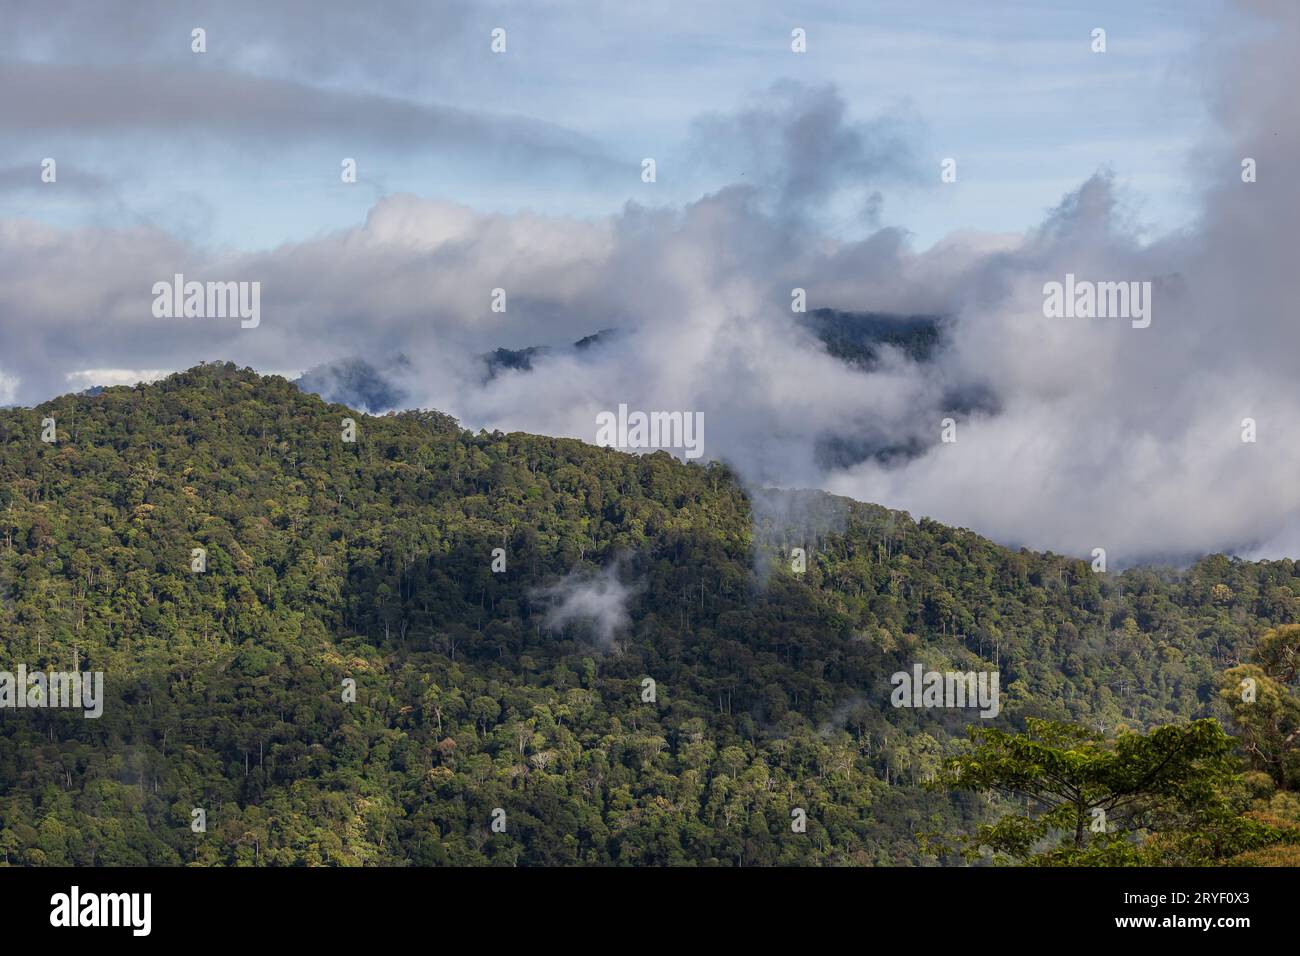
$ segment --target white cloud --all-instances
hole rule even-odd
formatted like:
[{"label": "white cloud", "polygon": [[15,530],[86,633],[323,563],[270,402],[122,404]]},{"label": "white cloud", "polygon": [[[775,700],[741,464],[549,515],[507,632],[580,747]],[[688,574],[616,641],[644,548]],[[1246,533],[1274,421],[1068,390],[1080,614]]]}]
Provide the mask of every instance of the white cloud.
[{"label": "white cloud", "polygon": [[66,380],[76,391],[98,386],[104,387],[156,382],[172,373],[174,369],[158,369],[140,370],[112,368],[108,369],[85,369],[67,373]]},{"label": "white cloud", "polygon": [[14,403],[18,388],[21,383],[21,379],[16,376],[10,375],[0,370],[0,406],[8,405]]},{"label": "white cloud", "polygon": [[[1254,553],[1292,553],[1300,501],[1300,402],[1293,384],[1300,329],[1294,318],[1294,238],[1300,195],[1286,175],[1300,153],[1294,117],[1296,10],[1279,6],[1273,30],[1217,64],[1220,130],[1199,154],[1190,174],[1201,199],[1197,227],[1152,240],[1111,177],[1090,177],[1032,232],[1016,236],[963,231],[917,252],[900,230],[880,229],[855,242],[830,237],[806,219],[797,198],[827,198],[862,180],[897,175],[890,153],[871,148],[877,127],[854,125],[826,88],[800,92],[783,109],[749,110],[734,121],[754,144],[782,142],[808,118],[834,148],[811,173],[798,149],[769,154],[760,186],[729,187],[681,207],[628,206],[617,215],[590,219],[483,214],[453,203],[400,195],[381,199],[356,227],[251,255],[202,248],[148,227],[59,229],[19,221],[0,222],[0,349],[23,381],[9,387],[17,400],[43,400],[89,369],[177,368],[222,358],[264,369],[360,357],[392,369],[412,404],[443,409],[470,425],[595,439],[596,413],[618,407],[704,412],[707,456],[731,461],[751,483],[818,486],[971,527],[1002,541],[1080,554],[1105,546],[1114,561],[1228,549]],[[871,374],[830,357],[790,312],[790,289],[807,288],[810,306],[950,316],[946,346],[927,364],[887,349]],[[151,284],[176,272],[203,279],[261,281],[262,325],[253,331],[211,320],[157,320],[150,315]],[[1136,330],[1123,320],[1044,319],[1041,286],[1068,273],[1100,279],[1160,281],[1151,328]],[[477,356],[498,347],[561,346],[611,326],[626,333],[593,349],[540,357],[530,372],[505,372],[488,381]],[[830,467],[820,452],[832,440],[870,451],[913,450]],[[1248,154],[1260,162],[1260,182],[1242,184],[1238,164]],[[939,421],[958,418],[958,443],[939,444]],[[1241,443],[1240,420],[1258,420],[1259,442]],[[492,289],[507,290],[507,312],[490,310]],[[408,367],[384,361],[400,352]]]}]

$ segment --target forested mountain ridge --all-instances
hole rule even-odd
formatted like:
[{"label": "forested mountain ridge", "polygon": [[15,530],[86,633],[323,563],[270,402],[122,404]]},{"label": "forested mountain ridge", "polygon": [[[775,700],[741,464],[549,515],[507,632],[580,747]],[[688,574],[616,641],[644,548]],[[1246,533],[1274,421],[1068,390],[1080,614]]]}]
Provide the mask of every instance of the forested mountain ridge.
[{"label": "forested mountain ridge", "polygon": [[[925,789],[944,757],[961,751],[974,713],[892,708],[888,675],[913,667],[1000,670],[1003,726],[1042,716],[1114,731],[1216,714],[1220,672],[1239,663],[1264,629],[1295,621],[1300,569],[1291,561],[1250,563],[1209,556],[1182,574],[1140,570],[1096,575],[1085,561],[1001,548],[967,531],[818,493],[747,493],[726,466],[684,464],[663,453],[637,457],[567,439],[468,432],[436,411],[368,417],[304,394],[283,379],[213,363],[155,383],[0,411],[0,668],[103,670],[107,700],[99,720],[56,710],[0,710],[0,860],[31,864],[920,863],[917,831],[962,828],[988,811],[977,795]],[[556,611],[577,590],[597,601],[602,627]],[[806,549],[807,571],[789,570],[793,547]],[[807,812],[807,833],[791,832],[794,809]],[[54,418],[58,442],[40,440],[46,418]],[[342,440],[343,418],[356,421],[356,442]],[[193,549],[206,551],[206,570],[191,571]],[[356,702],[342,699],[345,680],[356,680]],[[206,832],[193,832],[194,809],[204,810]]]}]

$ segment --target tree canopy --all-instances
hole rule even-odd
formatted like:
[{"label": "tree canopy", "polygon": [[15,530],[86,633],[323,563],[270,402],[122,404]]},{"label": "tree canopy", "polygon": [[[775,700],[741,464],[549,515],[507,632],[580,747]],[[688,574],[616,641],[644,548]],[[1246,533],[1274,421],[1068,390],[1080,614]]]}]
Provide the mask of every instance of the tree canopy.
[{"label": "tree canopy", "polygon": [[[64,710],[0,710],[0,862],[35,864],[887,864],[930,863],[918,831],[967,832],[1009,810],[975,791],[930,788],[947,759],[968,753],[972,712],[891,707],[889,674],[912,668],[1000,671],[1003,702],[995,728],[1013,734],[1034,718],[1097,728],[1095,759],[1109,752],[1102,739],[1220,716],[1255,746],[1251,798],[1286,818],[1295,764],[1273,759],[1295,716],[1279,695],[1275,717],[1243,715],[1219,691],[1234,666],[1257,667],[1262,701],[1287,688],[1288,653],[1275,637],[1259,641],[1259,661],[1241,666],[1260,635],[1296,622],[1300,566],[1208,556],[1183,573],[1149,568],[1100,575],[1079,559],[1002,548],[966,530],[821,493],[749,491],[724,464],[684,464],[663,453],[635,456],[559,438],[468,431],[433,410],[369,417],[232,365],[212,363],[150,385],[61,398],[34,409],[0,409],[0,621],[6,668],[103,671],[107,701],[97,721]],[[603,575],[620,612],[609,628],[556,610],[558,597]],[[41,441],[45,418],[55,419],[57,443]],[[343,418],[354,419],[356,442],[341,439]],[[1095,786],[1118,786],[1122,763]]]}]

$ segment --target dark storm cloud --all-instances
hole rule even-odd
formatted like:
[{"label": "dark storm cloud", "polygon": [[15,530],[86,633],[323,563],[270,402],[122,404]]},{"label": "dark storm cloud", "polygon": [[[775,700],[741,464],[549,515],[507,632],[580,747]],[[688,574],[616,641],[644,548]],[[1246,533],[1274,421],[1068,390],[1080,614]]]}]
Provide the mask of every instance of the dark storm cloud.
[{"label": "dark storm cloud", "polygon": [[81,67],[26,63],[0,64],[0,87],[25,91],[23,95],[0,98],[0,126],[13,136],[73,132],[87,136],[148,132],[161,144],[197,139],[205,143],[238,140],[240,147],[262,151],[298,147],[306,141],[325,141],[343,144],[382,143],[387,147],[439,149],[478,155],[491,154],[529,161],[564,161],[596,172],[614,172],[616,164],[601,155],[599,148],[585,138],[552,125],[523,118],[493,116],[442,106],[420,104],[376,95],[326,90],[297,82],[221,72],[162,66]]},{"label": "dark storm cloud", "polygon": [[[5,30],[0,35],[0,58],[36,62],[104,66],[145,62],[198,65],[314,80],[387,81],[406,83],[437,74],[446,53],[461,44],[469,31],[484,28],[476,4],[443,0],[385,0],[382,7],[345,0],[165,0],[131,0],[122,4],[97,0],[8,0],[4,7]],[[198,61],[191,49],[191,30],[204,28],[209,40],[208,52]]]}]

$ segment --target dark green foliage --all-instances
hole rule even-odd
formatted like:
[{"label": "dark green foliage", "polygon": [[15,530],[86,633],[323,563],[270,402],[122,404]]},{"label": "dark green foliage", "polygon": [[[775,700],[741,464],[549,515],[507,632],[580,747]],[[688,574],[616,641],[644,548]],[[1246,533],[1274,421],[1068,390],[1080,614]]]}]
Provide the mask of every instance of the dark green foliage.
[{"label": "dark green foliage", "polygon": [[1253,651],[1251,662],[1231,668],[1224,673],[1220,698],[1228,707],[1243,751],[1252,769],[1267,774],[1277,788],[1285,790],[1300,790],[1300,688],[1296,687],[1300,660],[1300,625],[1284,625],[1263,633]]},{"label": "dark green foliage", "polygon": [[915,362],[929,361],[941,343],[943,336],[943,321],[937,316],[916,316],[845,312],[822,308],[805,314],[800,320],[825,346],[828,353],[849,363],[871,370],[878,365],[882,346],[895,347]]},{"label": "dark green foliage", "polygon": [[[947,761],[942,779],[944,786],[998,794],[1025,805],[1023,812],[1012,812],[981,828],[963,844],[968,856],[990,850],[996,857],[1043,865],[1114,864],[1144,862],[1139,838],[1154,833],[1167,841],[1221,830],[1231,833],[1232,854],[1261,846],[1266,826],[1237,819],[1224,795],[1235,779],[1237,762],[1231,756],[1232,742],[1214,719],[1202,719],[1183,726],[1162,726],[1147,734],[1126,732],[1111,740],[1076,725],[1029,718],[1027,733],[1017,734],[990,727],[971,728],[972,750]],[[1272,843],[1283,839],[1280,831],[1272,836]]]},{"label": "dark green foliage", "polygon": [[[662,452],[641,458],[562,439],[468,432],[435,411],[366,417],[230,365],[205,365],[152,386],[61,398],[38,409],[0,410],[0,667],[104,670],[108,700],[101,720],[61,711],[0,710],[0,859],[18,863],[439,864],[513,863],[883,864],[923,862],[916,832],[969,828],[991,811],[976,795],[927,790],[945,757],[962,752],[974,713],[893,709],[888,675],[912,667],[1002,670],[1004,724],[1039,715],[1113,730],[1200,718],[1216,707],[1217,674],[1264,628],[1294,620],[1299,571],[1290,561],[1246,564],[1212,556],[1181,576],[1144,571],[1098,576],[1083,561],[1003,549],[966,531],[819,494],[784,510],[765,499],[758,513],[726,466],[683,465]],[[630,588],[628,628],[603,645],[582,626],[550,631],[536,590],[576,571],[614,565]],[[807,573],[789,572],[790,548],[808,549]],[[41,418],[57,419],[58,444],[40,442]],[[207,573],[190,573],[190,551],[207,549]],[[341,441],[341,418],[357,419],[358,442]],[[207,833],[190,832],[192,808],[207,810]],[[807,833],[791,832],[793,809],[807,810]],[[491,572],[492,548],[506,550],[507,572]],[[357,680],[357,703],[342,702],[343,679]],[[507,811],[507,833],[489,829],[496,807]],[[643,678],[657,681],[657,702],[642,702]]]}]

